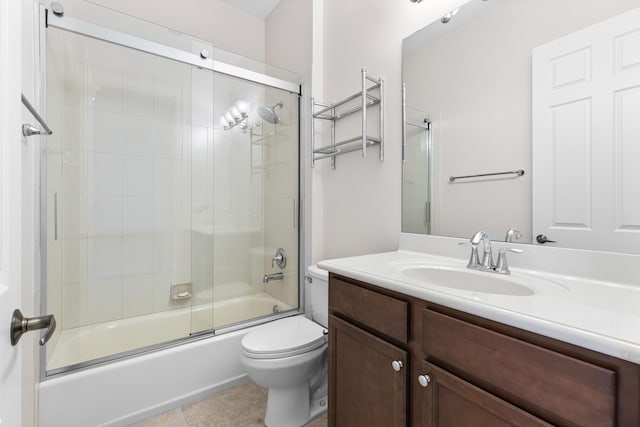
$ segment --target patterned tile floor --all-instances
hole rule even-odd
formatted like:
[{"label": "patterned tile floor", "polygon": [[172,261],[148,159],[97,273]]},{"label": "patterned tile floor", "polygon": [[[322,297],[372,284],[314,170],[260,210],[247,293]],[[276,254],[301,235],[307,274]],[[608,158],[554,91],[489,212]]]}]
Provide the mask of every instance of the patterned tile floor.
[{"label": "patterned tile floor", "polygon": [[[198,402],[173,410],[134,425],[136,427],[264,427],[264,418],[267,396],[267,390],[252,383],[247,383],[235,387]],[[327,417],[326,413],[305,426],[307,427],[327,427]]]}]

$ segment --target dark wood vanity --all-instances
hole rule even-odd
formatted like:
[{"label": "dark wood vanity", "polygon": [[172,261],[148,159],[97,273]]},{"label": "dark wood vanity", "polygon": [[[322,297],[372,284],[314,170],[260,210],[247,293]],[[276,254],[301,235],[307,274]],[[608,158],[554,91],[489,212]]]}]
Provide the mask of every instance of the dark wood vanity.
[{"label": "dark wood vanity", "polygon": [[329,291],[329,426],[338,427],[370,426],[549,426],[640,426],[640,366],[620,359],[375,286],[331,273]]}]

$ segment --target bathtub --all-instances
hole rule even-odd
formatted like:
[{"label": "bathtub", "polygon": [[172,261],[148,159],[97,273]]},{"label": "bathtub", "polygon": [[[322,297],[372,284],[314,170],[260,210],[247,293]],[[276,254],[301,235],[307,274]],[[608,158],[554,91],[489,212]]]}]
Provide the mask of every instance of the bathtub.
[{"label": "bathtub", "polygon": [[[125,426],[162,412],[200,399],[248,380],[240,359],[242,337],[253,328],[245,328],[234,331],[154,351],[144,352],[136,356],[51,378],[39,383],[39,427]],[[263,316],[273,312],[274,305],[284,312],[291,307],[263,292],[198,306],[63,331],[49,361],[49,370],[73,364],[158,343],[188,336],[192,323],[204,322],[215,327],[240,322],[249,317]]]}]

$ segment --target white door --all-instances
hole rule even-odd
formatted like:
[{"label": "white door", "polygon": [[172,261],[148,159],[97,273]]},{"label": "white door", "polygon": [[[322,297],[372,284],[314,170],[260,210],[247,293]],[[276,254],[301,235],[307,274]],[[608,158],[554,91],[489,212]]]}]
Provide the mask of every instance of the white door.
[{"label": "white door", "polygon": [[542,234],[566,247],[633,253],[640,253],[640,195],[636,192],[640,181],[640,75],[640,8],[626,13],[536,48],[533,52],[533,236]]},{"label": "white door", "polygon": [[19,345],[14,347],[10,344],[9,331],[10,321],[13,310],[21,305],[21,151],[21,106],[20,102],[21,72],[20,38],[21,33],[20,18],[21,1],[0,1],[0,8],[0,426],[22,426],[21,413],[22,409],[21,394],[21,353]]}]

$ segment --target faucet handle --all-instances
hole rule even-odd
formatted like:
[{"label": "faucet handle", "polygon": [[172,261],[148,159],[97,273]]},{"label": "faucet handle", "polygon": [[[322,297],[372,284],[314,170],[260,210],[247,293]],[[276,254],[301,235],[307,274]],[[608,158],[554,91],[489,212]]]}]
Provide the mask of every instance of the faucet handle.
[{"label": "faucet handle", "polygon": [[519,249],[506,247],[499,250],[498,258],[494,270],[496,273],[503,274],[510,274],[510,272],[506,256],[506,252],[519,253],[523,253],[525,250]]}]

